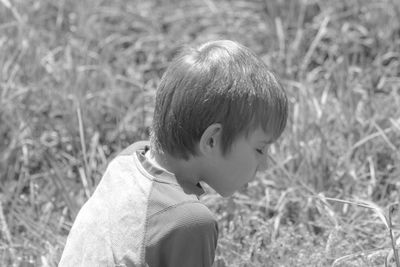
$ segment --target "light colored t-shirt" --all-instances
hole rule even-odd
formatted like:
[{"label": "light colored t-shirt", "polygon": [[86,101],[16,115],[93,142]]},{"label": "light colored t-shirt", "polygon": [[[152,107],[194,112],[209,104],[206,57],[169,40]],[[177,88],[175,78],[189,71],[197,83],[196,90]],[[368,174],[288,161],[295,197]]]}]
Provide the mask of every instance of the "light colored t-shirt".
[{"label": "light colored t-shirt", "polygon": [[206,206],[199,201],[199,196],[204,192],[201,186],[180,181],[172,174],[151,164],[145,156],[145,152],[149,150],[148,142],[138,142],[129,147],[111,161],[104,175],[91,198],[84,204],[77,216],[69,234],[59,265],[63,266],[138,266],[161,267],[205,267],[212,266],[214,258],[218,235],[217,223],[213,215]]}]

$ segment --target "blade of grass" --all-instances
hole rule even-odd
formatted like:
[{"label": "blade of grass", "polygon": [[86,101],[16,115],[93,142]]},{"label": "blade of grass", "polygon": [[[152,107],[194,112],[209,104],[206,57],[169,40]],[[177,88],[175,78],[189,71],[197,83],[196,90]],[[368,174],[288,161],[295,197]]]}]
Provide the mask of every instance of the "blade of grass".
[{"label": "blade of grass", "polygon": [[216,13],[218,11],[215,4],[212,0],[203,0],[206,5],[207,5],[211,12]]},{"label": "blade of grass", "polygon": [[330,204],[326,201],[328,199],[321,193],[317,195],[318,199],[324,204],[323,210],[324,209],[333,222],[334,222],[335,228],[338,228],[339,226],[339,222],[337,217],[333,209]]},{"label": "blade of grass", "polygon": [[311,59],[311,58],[322,39],[325,35],[327,31],[327,26],[330,20],[330,16],[328,14],[323,20],[316,35],[309,48],[304,58],[300,70],[301,68],[302,73],[304,73]]},{"label": "blade of grass", "polygon": [[400,119],[397,120],[397,121],[392,118],[389,119],[390,121],[396,129],[400,132]]},{"label": "blade of grass", "polygon": [[283,27],[282,20],[280,17],[275,17],[276,32],[278,37],[279,49],[279,55],[282,60],[285,58],[285,35]]},{"label": "blade of grass", "polygon": [[66,185],[64,184],[63,177],[60,170],[62,170],[61,166],[49,155],[45,154],[45,158],[52,171],[55,175],[55,179],[51,179],[51,180],[55,185],[58,190],[61,194],[63,198],[71,213],[71,218],[75,218],[78,212],[78,209],[69,195],[68,192]]},{"label": "blade of grass", "polygon": [[336,198],[324,197],[325,200],[333,201],[337,202],[350,204],[355,205],[362,207],[371,209],[375,211],[378,216],[387,228],[389,228],[389,224],[388,226],[387,220],[382,209],[377,205],[376,204],[369,201],[363,200],[359,200],[353,201],[338,199]]},{"label": "blade of grass", "polygon": [[[381,132],[377,132],[372,134],[371,134],[365,137],[359,141],[354,144],[350,149],[349,151],[350,153],[355,149],[361,146],[367,142],[373,139],[382,135],[382,133]],[[381,129],[383,133],[387,134],[393,130],[392,128],[386,128],[385,130]]]},{"label": "blade of grass", "polygon": [[[336,259],[332,264],[332,267],[339,266],[337,265],[347,260],[355,258],[360,256],[367,255],[377,252],[384,251],[388,250],[385,248],[375,248],[377,249],[366,250],[358,252],[351,254],[346,255]],[[353,266],[355,265],[350,265]]]},{"label": "blade of grass", "polygon": [[284,165],[286,163],[282,162],[278,163],[271,155],[268,155],[268,158],[277,166],[278,166],[280,170],[282,170],[289,180],[295,184],[298,183],[312,195],[316,195],[315,191],[304,182],[303,181],[299,179],[295,179],[295,177],[286,169]]},{"label": "blade of grass", "polygon": [[397,149],[389,139],[386,134],[385,131],[383,131],[381,127],[374,122],[373,121],[373,126],[377,129],[379,134],[384,140],[393,151],[397,151]]},{"label": "blade of grass", "polygon": [[10,10],[11,10],[12,13],[16,20],[21,24],[23,22],[22,18],[17,9],[13,6],[9,0],[0,0],[0,1],[4,6]]},{"label": "blade of grass", "polygon": [[11,235],[4,215],[2,203],[2,199],[0,197],[0,224],[2,236],[5,236],[6,242],[8,243],[9,249],[8,249],[13,259],[15,258],[15,251],[13,247],[13,243]]},{"label": "blade of grass", "polygon": [[89,199],[91,195],[91,192],[89,188],[87,179],[84,171],[83,168],[79,168],[79,172],[82,184],[83,184],[84,191],[87,199]]},{"label": "blade of grass", "polygon": [[[80,142],[83,155],[84,167],[84,177],[87,177],[88,171],[89,169],[88,162],[87,158],[88,160],[86,149],[86,144],[85,139],[83,122],[81,108],[80,101],[78,100],[76,101],[77,105],[77,109],[76,109],[78,121],[79,130]],[[86,186],[86,188],[87,186],[90,193],[92,186],[92,185],[87,183]],[[85,187],[85,184],[82,185]]]},{"label": "blade of grass", "polygon": [[391,241],[391,243],[397,267],[400,267],[400,262],[397,248],[396,247],[396,243],[395,238],[393,233],[392,222],[392,213],[394,212],[395,208],[394,206],[400,204],[398,203],[392,203],[389,207],[388,224],[389,222],[389,230]]}]

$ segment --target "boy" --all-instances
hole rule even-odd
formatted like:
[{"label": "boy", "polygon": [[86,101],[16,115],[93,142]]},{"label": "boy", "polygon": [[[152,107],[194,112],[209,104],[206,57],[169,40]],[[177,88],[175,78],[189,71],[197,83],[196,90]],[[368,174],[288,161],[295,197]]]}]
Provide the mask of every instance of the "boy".
[{"label": "boy", "polygon": [[81,209],[70,232],[59,266],[115,266],[186,267],[209,266],[213,264],[218,232],[217,223],[208,208],[199,201],[198,197],[204,192],[199,183],[202,180],[226,198],[249,182],[257,172],[265,168],[268,146],[280,136],[286,124],[287,114],[287,100],[284,90],[273,73],[247,48],[235,42],[223,40],[206,43],[196,49],[188,48],[182,50],[169,66],[162,78],[156,94],[156,102],[150,143],[140,142],[130,146],[110,163],[94,194]]}]

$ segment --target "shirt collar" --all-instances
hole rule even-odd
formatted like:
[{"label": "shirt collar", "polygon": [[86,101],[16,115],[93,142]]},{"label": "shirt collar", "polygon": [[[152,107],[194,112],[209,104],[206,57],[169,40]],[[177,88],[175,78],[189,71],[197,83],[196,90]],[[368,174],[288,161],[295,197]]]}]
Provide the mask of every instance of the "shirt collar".
[{"label": "shirt collar", "polygon": [[204,194],[204,190],[201,186],[200,183],[194,184],[186,181],[178,180],[174,174],[169,172],[168,171],[153,164],[146,158],[145,153],[150,150],[149,142],[146,142],[140,147],[135,151],[136,158],[145,171],[155,180],[162,183],[166,183],[175,185],[181,187],[185,193],[190,194],[194,194],[198,197]]}]

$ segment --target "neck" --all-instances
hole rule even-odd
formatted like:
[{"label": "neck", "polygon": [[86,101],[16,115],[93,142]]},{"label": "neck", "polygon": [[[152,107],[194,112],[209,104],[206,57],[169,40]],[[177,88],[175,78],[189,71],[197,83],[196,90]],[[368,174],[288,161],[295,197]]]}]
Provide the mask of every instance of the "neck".
[{"label": "neck", "polygon": [[150,161],[157,166],[175,175],[178,181],[188,182],[196,185],[199,181],[198,167],[199,159],[195,157],[191,157],[187,160],[175,158],[169,154],[165,153],[157,153],[150,149],[149,157]]}]

